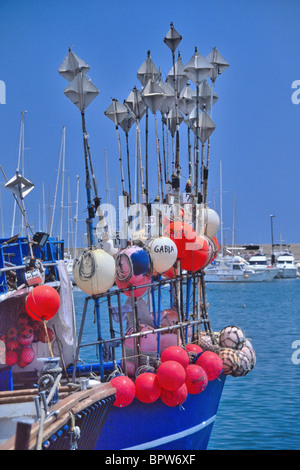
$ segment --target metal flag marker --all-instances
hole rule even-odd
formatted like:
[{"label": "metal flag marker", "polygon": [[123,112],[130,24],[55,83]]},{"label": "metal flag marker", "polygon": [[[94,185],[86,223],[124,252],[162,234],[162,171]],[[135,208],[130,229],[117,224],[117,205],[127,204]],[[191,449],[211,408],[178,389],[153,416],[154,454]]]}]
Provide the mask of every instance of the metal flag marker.
[{"label": "metal flag marker", "polygon": [[[154,63],[152,59],[150,54],[150,50],[148,50],[146,59],[143,63],[138,70],[137,75],[138,80],[139,80],[143,87],[145,87],[150,79],[156,80],[159,78],[160,74],[158,69]],[[146,203],[148,203],[149,195],[148,167],[148,125],[149,113],[147,107],[146,111],[145,142],[146,147],[145,154],[145,193]]]},{"label": "metal flag marker", "polygon": [[22,214],[24,218],[27,236],[29,243],[30,252],[32,259],[33,257],[32,244],[31,239],[29,235],[29,225],[27,220],[24,200],[25,196],[29,194],[34,187],[34,184],[27,179],[21,175],[21,173],[17,170],[15,176],[5,183],[5,187],[15,195],[13,196],[19,197],[21,204]]},{"label": "metal flag marker", "polygon": [[[212,106],[218,101],[218,96],[212,89],[209,85],[206,79],[204,79],[201,83],[199,87],[199,107],[200,107],[202,111],[211,111]],[[194,96],[195,102],[197,97],[194,94]]]},{"label": "metal flag marker", "polygon": [[[222,56],[218,51],[216,47],[214,47],[210,54],[206,58],[211,64],[213,68],[211,70],[209,74],[212,83],[211,92],[211,102],[209,110],[210,112],[210,116],[212,119],[212,109],[214,102],[215,98],[214,87],[216,79],[229,67],[228,63]],[[208,139],[207,150],[207,160],[205,169],[208,177],[209,160],[210,156],[210,149],[211,145],[210,140],[210,135]],[[204,189],[204,202],[206,202],[207,194],[207,190],[208,189]],[[205,187],[207,188],[207,179],[205,182]]]},{"label": "metal flag marker", "polygon": [[187,117],[183,120],[187,124],[188,130],[188,148],[189,162],[188,166],[189,178],[189,182],[193,187],[193,161],[192,148],[190,138],[190,134],[191,128],[193,124],[189,121],[188,116],[196,105],[196,99],[193,91],[190,86],[188,82],[181,92],[179,98],[179,108],[183,113]]},{"label": "metal flag marker", "polygon": [[127,117],[129,113],[129,109],[123,104],[116,99],[113,98],[110,106],[105,110],[104,114],[115,123],[116,135],[117,136],[118,150],[120,170],[121,183],[122,187],[122,191],[123,195],[126,195],[125,186],[123,167],[121,149],[121,145],[119,131],[119,126],[122,121]]},{"label": "metal flag marker", "polygon": [[130,167],[129,148],[128,134],[132,126],[136,121],[136,117],[133,112],[132,112],[124,100],[124,105],[127,109],[128,113],[126,117],[120,122],[120,126],[124,132],[126,137],[127,160],[127,167],[128,181],[129,203],[131,204],[132,200],[131,183]]},{"label": "metal flag marker", "polygon": [[[94,174],[85,120],[85,111],[89,104],[99,95],[99,90],[86,75],[90,68],[88,64],[81,59],[69,49],[68,54],[61,65],[58,70],[60,74],[70,82],[66,89],[64,91],[65,95],[78,107],[81,113],[84,151],[85,164],[87,201],[88,211],[87,227],[88,243],[90,248],[94,245],[93,226],[92,222],[100,202],[98,195],[97,188],[96,179]],[[91,172],[95,196],[94,197],[94,205],[92,205],[90,175],[90,170]]]},{"label": "metal flag marker", "polygon": [[159,201],[163,201],[163,190],[162,171],[160,153],[158,133],[156,112],[161,108],[164,99],[166,95],[164,91],[158,83],[154,79],[150,79],[141,94],[147,107],[150,109],[154,117],[155,123],[156,147],[157,158],[158,180],[158,195]]},{"label": "metal flag marker", "polygon": [[67,55],[58,70],[61,75],[67,80],[71,82],[79,72],[87,73],[90,69],[89,65],[81,59],[72,51],[70,47],[69,46],[69,51]]},{"label": "metal flag marker", "polygon": [[[69,53],[58,70],[61,75],[68,80],[74,75],[64,92],[67,97],[78,107],[81,113],[85,165],[86,181],[85,181],[87,200],[88,218],[86,219],[88,243],[90,250],[94,245],[94,241],[93,220],[100,204],[100,198],[98,197],[96,181],[93,168],[85,120],[85,110],[96,97],[99,93],[98,88],[85,76],[90,67],[69,49]],[[101,332],[100,311],[100,302],[99,298],[95,298],[95,309],[97,321],[97,334],[100,339],[102,336]],[[99,345],[99,362],[101,379],[104,379],[103,347],[101,342]],[[90,173],[91,171],[94,188],[94,206],[92,203],[91,192]],[[87,299],[85,304],[87,306]],[[73,60],[75,57],[76,61]]]},{"label": "metal flag marker", "polygon": [[168,74],[166,80],[169,83],[174,87],[174,83],[176,82],[177,93],[180,94],[182,90],[188,82],[190,80],[184,70],[186,68],[185,67],[181,59],[181,55],[179,51],[178,53],[178,58],[176,62],[171,69]]},{"label": "metal flag marker", "polygon": [[[184,70],[192,82],[196,84],[196,122],[199,123],[199,95],[200,97],[199,88],[200,84],[203,80],[207,78],[213,67],[197,50],[195,47],[195,52],[194,54],[187,64]],[[197,124],[196,129],[196,134],[195,159],[195,172],[194,191],[194,195],[198,197],[198,202],[202,202],[202,194],[198,194],[199,178],[199,127]]]},{"label": "metal flag marker", "polygon": [[[172,189],[174,190],[175,216],[178,217],[179,213],[180,185],[181,170],[180,163],[180,155],[179,132],[179,124],[178,97],[179,76],[182,80],[183,75],[185,74],[185,70],[181,66],[182,64],[180,58],[175,65],[175,51],[180,43],[182,39],[182,37],[174,27],[173,23],[171,21],[170,25],[170,29],[166,35],[164,39],[165,44],[169,47],[172,53],[172,57],[173,67],[168,75],[173,77],[174,86],[175,94],[175,116],[177,129],[176,132],[176,154],[175,163],[172,174]],[[182,87],[182,81],[179,86]],[[189,81],[187,77],[186,82]]]},{"label": "metal flag marker", "polygon": [[163,81],[162,77],[159,77],[158,83],[164,92],[165,96],[161,103],[160,110],[162,117],[162,125],[163,145],[164,167],[164,174],[165,184],[169,179],[169,167],[168,146],[169,148],[168,141],[168,131],[167,134],[167,141],[166,145],[167,149],[167,157],[165,150],[165,131],[164,127],[168,122],[168,117],[170,112],[175,106],[175,91],[173,87],[173,82],[172,84],[166,80],[166,82]]},{"label": "metal flag marker", "polygon": [[138,201],[139,194],[138,171],[138,167],[140,170],[141,191],[142,197],[142,203],[146,202],[145,186],[144,179],[144,168],[142,162],[141,142],[140,137],[140,121],[146,112],[146,106],[141,95],[141,92],[134,86],[132,90],[124,102],[128,106],[130,110],[134,115],[136,119],[136,165],[135,188],[135,196],[134,200]]}]

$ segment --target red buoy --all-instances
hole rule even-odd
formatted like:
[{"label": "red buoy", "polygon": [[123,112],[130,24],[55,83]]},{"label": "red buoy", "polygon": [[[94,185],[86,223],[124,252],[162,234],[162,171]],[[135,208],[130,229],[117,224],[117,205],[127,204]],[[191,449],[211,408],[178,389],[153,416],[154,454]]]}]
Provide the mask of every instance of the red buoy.
[{"label": "red buoy", "polygon": [[160,398],[164,404],[170,407],[175,407],[181,405],[185,402],[186,399],[188,394],[188,390],[186,385],[185,383],[175,391],[170,391],[162,388]]},{"label": "red buoy", "polygon": [[17,363],[18,359],[18,355],[17,355],[16,351],[12,350],[6,352],[6,364],[10,366],[11,366]]},{"label": "red buoy", "polygon": [[203,352],[203,349],[199,346],[196,344],[190,343],[185,346],[186,351],[196,354],[200,354],[198,353]]},{"label": "red buoy", "polygon": [[135,395],[135,385],[129,377],[122,375],[114,377],[111,381],[111,385],[116,389],[116,399],[113,406],[120,407],[125,407],[131,404],[134,399]]},{"label": "red buoy", "polygon": [[195,241],[187,246],[186,255],[181,261],[181,265],[182,269],[189,271],[195,272],[203,268],[208,262],[211,255],[210,248],[207,237],[202,236],[198,235]]},{"label": "red buoy", "polygon": [[60,306],[60,297],[57,291],[53,287],[46,285],[38,285],[31,290],[27,296],[25,305],[27,313],[35,320],[41,321],[44,320],[46,321],[50,319],[55,316]]},{"label": "red buoy", "polygon": [[194,242],[196,238],[196,234],[192,227],[188,224],[184,222],[179,221],[175,221],[170,223],[170,224],[163,227],[163,235],[167,236],[173,240],[177,247],[178,254],[177,255],[178,258],[183,258],[186,254],[186,252],[189,248],[189,243]]},{"label": "red buoy", "polygon": [[186,369],[186,379],[185,383],[190,394],[198,394],[202,392],[206,387],[208,383],[208,379],[207,375],[205,371],[202,367],[199,366],[194,364],[190,364]]},{"label": "red buoy", "polygon": [[25,346],[22,350],[20,356],[20,360],[25,363],[28,364],[29,364],[34,360],[35,356],[33,349],[29,346]]},{"label": "red buoy", "polygon": [[32,343],[34,338],[34,334],[33,329],[30,325],[25,324],[20,327],[18,335],[18,340],[20,344],[24,346]]},{"label": "red buoy", "polygon": [[176,361],[181,364],[184,368],[185,369],[189,364],[189,358],[188,354],[182,347],[178,346],[169,346],[162,352],[161,357],[161,362],[163,363],[167,361]]},{"label": "red buoy", "polygon": [[185,381],[186,375],[184,367],[176,361],[169,360],[165,362],[161,363],[157,370],[157,378],[159,383],[161,387],[169,391],[174,391],[181,387]]},{"label": "red buoy", "polygon": [[135,394],[138,400],[144,403],[152,403],[157,400],[160,396],[161,392],[161,388],[158,382],[156,374],[148,372],[146,372],[139,375],[138,376],[135,381]]},{"label": "red buoy", "polygon": [[15,350],[18,349],[18,348],[20,344],[18,340],[16,339],[13,339],[6,341],[6,350],[9,351]]},{"label": "red buoy", "polygon": [[[46,333],[45,329],[40,329],[38,337],[38,340],[43,343],[46,343],[48,340],[49,337],[49,341],[52,342],[54,338],[54,334],[53,330],[47,327],[47,333]],[[48,338],[47,338],[47,334],[49,335],[48,336]]]},{"label": "red buoy", "polygon": [[199,357],[194,364],[198,365],[204,369],[207,374],[208,380],[210,381],[214,380],[219,377],[223,369],[223,362],[221,358],[215,353],[211,351],[204,351]]}]

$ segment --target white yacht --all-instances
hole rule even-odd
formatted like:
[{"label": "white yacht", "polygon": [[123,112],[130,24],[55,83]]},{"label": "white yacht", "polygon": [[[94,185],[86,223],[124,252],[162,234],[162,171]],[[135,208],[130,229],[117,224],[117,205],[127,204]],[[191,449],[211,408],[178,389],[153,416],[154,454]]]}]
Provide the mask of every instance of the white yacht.
[{"label": "white yacht", "polygon": [[279,267],[273,266],[269,263],[266,255],[260,252],[254,254],[250,256],[249,261],[249,263],[252,269],[258,272],[260,272],[265,271],[266,281],[270,281],[274,279],[278,275],[279,271]]},{"label": "white yacht", "polygon": [[294,255],[290,252],[289,251],[285,251],[277,256],[277,262],[276,266],[277,266],[279,270],[278,275],[281,278],[296,278],[298,273],[298,271],[297,267],[295,263]]},{"label": "white yacht", "polygon": [[267,268],[265,269],[255,270],[246,260],[239,256],[224,255],[226,256],[218,256],[214,262],[214,263],[205,268],[205,280],[208,282],[258,282],[265,281],[267,277]]}]

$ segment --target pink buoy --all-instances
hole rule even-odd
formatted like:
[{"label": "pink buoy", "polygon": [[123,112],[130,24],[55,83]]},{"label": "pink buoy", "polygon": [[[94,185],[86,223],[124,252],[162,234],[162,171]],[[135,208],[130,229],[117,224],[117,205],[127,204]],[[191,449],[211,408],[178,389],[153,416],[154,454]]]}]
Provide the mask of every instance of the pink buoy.
[{"label": "pink buoy", "polygon": [[[176,333],[165,333],[160,336],[160,349],[161,353],[167,348],[171,346],[177,346],[178,341],[178,337]],[[179,346],[182,344],[181,339],[179,339]]]},{"label": "pink buoy", "polygon": [[28,346],[26,346],[22,349],[21,353],[20,358],[21,361],[27,363],[25,364],[30,364],[34,359],[35,355],[33,350],[32,347]]},{"label": "pink buoy", "polygon": [[[143,335],[140,338],[140,347],[141,351],[145,351],[152,352],[157,350],[157,334],[155,333],[151,333]],[[135,337],[130,337],[132,338],[127,338],[125,341],[125,346],[130,349],[133,350],[136,348],[136,344],[137,338]],[[139,332],[146,332],[155,330],[151,327],[146,325],[140,325],[139,330]],[[126,331],[126,335],[129,335],[134,333],[134,329],[135,328],[131,327]]]},{"label": "pink buoy", "polygon": [[[142,286],[144,287],[136,288],[133,291],[133,293],[134,297],[140,297],[147,292],[149,288],[149,284],[151,283],[151,277],[150,277],[146,275],[137,275],[139,276],[132,275],[130,279],[127,281],[121,281],[117,279],[116,280],[116,285],[117,285],[119,289],[127,289],[131,287],[135,287]],[[125,290],[124,293],[127,297],[131,297],[132,293],[132,291],[130,290]]]},{"label": "pink buoy", "polygon": [[161,312],[161,326],[163,327],[167,326],[171,326],[177,323],[178,321],[178,313],[176,309],[174,308],[169,308],[171,309],[167,309]]}]

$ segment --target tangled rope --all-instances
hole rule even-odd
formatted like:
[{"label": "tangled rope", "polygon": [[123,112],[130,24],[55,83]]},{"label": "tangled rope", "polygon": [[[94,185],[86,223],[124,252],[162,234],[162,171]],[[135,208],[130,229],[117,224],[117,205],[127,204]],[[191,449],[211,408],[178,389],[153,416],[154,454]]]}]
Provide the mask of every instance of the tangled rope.
[{"label": "tangled rope", "polygon": [[[50,390],[46,400],[48,406],[56,392],[56,391],[62,376],[62,369],[59,367],[54,369],[47,369],[47,372],[43,371],[39,372],[39,376],[38,383],[40,392],[44,392]],[[36,446],[36,450],[41,450],[42,448],[44,425],[47,415],[48,410],[45,406],[41,406],[41,410],[40,425],[38,433]]]}]

